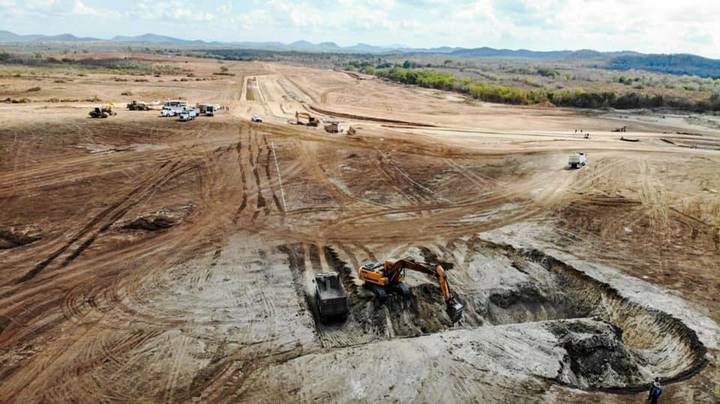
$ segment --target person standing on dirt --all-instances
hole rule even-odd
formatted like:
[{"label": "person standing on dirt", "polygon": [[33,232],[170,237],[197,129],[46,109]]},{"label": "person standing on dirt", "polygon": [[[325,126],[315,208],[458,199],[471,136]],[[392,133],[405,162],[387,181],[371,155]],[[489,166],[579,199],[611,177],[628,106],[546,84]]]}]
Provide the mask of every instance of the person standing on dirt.
[{"label": "person standing on dirt", "polygon": [[659,381],[659,377],[656,377],[650,386],[648,400],[650,400],[652,404],[657,404],[659,398],[662,393],[662,389]]}]

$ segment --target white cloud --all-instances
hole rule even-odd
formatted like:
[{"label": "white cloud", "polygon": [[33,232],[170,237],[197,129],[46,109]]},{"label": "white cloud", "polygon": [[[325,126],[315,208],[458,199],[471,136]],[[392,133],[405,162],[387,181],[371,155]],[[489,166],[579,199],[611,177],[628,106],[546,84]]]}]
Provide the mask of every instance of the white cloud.
[{"label": "white cloud", "polygon": [[547,50],[591,48],[602,50],[632,49],[648,52],[689,52],[720,57],[720,3],[703,0],[685,0],[681,2],[665,0],[329,0],[205,0],[201,2],[178,0],[129,0],[117,2],[98,0],[0,0],[0,16],[5,23],[2,29],[13,30],[14,26],[22,27],[25,32],[44,33],[73,32],[81,28],[86,35],[135,34],[145,32],[202,39],[273,41],[292,41],[300,39],[331,41],[347,44],[362,42],[379,44],[400,43],[421,47],[446,45],[472,47],[488,46]]},{"label": "white cloud", "polygon": [[88,6],[80,0],[75,0],[72,10],[72,14],[76,15],[89,16],[99,16],[104,14],[93,8]]}]

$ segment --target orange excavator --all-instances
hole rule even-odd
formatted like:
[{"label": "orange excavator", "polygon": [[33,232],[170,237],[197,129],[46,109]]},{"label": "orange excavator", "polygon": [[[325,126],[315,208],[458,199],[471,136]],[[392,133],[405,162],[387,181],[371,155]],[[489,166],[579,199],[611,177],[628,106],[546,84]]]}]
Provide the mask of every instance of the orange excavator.
[{"label": "orange excavator", "polygon": [[445,270],[439,265],[434,267],[406,259],[394,261],[386,261],[383,263],[373,262],[365,264],[358,269],[358,275],[360,279],[364,281],[366,287],[374,292],[383,303],[386,300],[388,292],[396,291],[402,293],[405,297],[409,296],[409,289],[403,282],[406,270],[411,270],[432,276],[436,279],[440,287],[446,306],[446,310],[452,322],[457,322],[462,318],[464,310],[464,305],[457,300],[454,294],[450,291]]}]

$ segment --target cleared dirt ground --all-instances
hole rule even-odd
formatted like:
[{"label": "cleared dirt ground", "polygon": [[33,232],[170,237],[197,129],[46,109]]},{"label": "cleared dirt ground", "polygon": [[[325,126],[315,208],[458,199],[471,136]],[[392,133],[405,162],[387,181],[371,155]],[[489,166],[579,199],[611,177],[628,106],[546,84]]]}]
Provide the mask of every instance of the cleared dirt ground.
[{"label": "cleared dirt ground", "polygon": [[[720,338],[720,137],[714,117],[643,113],[581,112],[548,108],[522,108],[472,102],[452,93],[405,87],[342,72],[269,64],[162,58],[193,72],[193,78],[177,77],[67,76],[52,73],[0,78],[0,99],[28,97],[31,103],[0,105],[0,402],[150,402],[407,401],[430,402],[604,401],[631,402],[643,401],[646,384],[655,376],[663,377],[667,402],[713,402],[720,399],[718,352]],[[356,278],[355,269],[365,261],[407,257],[447,267],[451,284],[467,307],[464,321],[453,325],[444,313],[438,287],[426,277],[408,273],[411,301],[379,304]],[[351,314],[345,323],[324,325],[313,317],[312,274],[337,270],[351,299]],[[158,111],[131,112],[119,107],[134,98],[147,101],[177,98],[225,104],[230,110],[190,122],[158,117]],[[288,124],[297,111],[338,118],[358,131],[351,137]],[[87,118],[92,102],[48,102],[49,98],[86,99],[94,97],[117,103],[119,115],[101,121]],[[567,170],[567,154],[573,151],[589,152],[589,167]],[[262,114],[265,124],[250,124],[252,114]],[[222,65],[230,75],[216,75]],[[640,141],[620,141],[620,134]],[[611,132],[626,125],[628,133]]]}]

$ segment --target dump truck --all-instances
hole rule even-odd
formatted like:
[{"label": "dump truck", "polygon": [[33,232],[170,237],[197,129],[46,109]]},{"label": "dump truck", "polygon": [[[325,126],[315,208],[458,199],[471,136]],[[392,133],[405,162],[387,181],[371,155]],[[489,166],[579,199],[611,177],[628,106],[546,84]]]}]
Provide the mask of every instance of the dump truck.
[{"label": "dump truck", "polygon": [[326,123],[324,127],[324,128],[327,133],[341,133],[342,131],[340,122],[336,120],[332,119],[324,121]]},{"label": "dump truck", "polygon": [[409,298],[410,292],[404,280],[406,270],[416,271],[433,277],[437,282],[446,305],[446,312],[453,323],[460,321],[464,313],[464,306],[450,289],[446,272],[440,264],[434,266],[413,261],[409,259],[401,259],[396,261],[388,260],[381,262],[370,262],[365,264],[358,269],[358,278],[364,282],[364,287],[371,290],[382,303],[386,300],[389,293],[400,293],[405,299]]},{"label": "dump truck", "polygon": [[342,320],[346,318],[349,312],[349,302],[348,297],[341,283],[337,273],[320,273],[315,275],[316,307],[318,315],[322,321]]},{"label": "dump truck", "polygon": [[214,116],[215,113],[225,108],[222,105],[218,104],[197,104],[195,108],[199,109],[199,114],[202,115],[210,116]]},{"label": "dump truck", "polygon": [[587,165],[587,154],[582,152],[578,153],[574,153],[570,155],[568,160],[570,168],[577,169]]},{"label": "dump truck", "polygon": [[215,113],[225,108],[221,105],[217,104],[212,104],[214,105],[208,105],[205,112],[204,111],[204,115],[212,117],[216,114]]},{"label": "dump truck", "polygon": [[296,112],[296,124],[301,125],[303,125],[313,127],[317,127],[320,123],[319,119],[316,118],[308,113],[304,112]]}]

